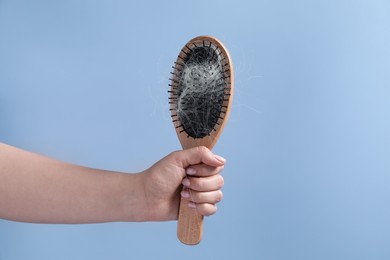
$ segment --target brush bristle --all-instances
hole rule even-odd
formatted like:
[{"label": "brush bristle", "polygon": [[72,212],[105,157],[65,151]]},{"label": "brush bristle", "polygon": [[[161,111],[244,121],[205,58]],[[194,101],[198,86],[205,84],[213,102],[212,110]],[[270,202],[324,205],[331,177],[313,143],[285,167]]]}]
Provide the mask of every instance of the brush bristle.
[{"label": "brush bristle", "polygon": [[211,133],[223,118],[227,108],[224,103],[229,97],[229,93],[230,79],[228,75],[229,69],[225,63],[225,59],[218,47],[210,42],[201,44],[185,45],[178,58],[179,62],[175,63],[173,74],[169,100],[174,114],[173,120],[180,123],[177,127],[182,128],[181,132],[185,131],[189,137],[196,138],[203,138]]}]

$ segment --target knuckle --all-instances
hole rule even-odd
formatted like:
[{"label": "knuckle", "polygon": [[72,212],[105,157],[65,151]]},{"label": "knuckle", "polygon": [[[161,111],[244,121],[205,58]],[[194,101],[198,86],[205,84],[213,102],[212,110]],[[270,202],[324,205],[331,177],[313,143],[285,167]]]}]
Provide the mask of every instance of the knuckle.
[{"label": "knuckle", "polygon": [[178,165],[181,165],[182,163],[181,155],[182,151],[176,150],[178,151],[174,151],[167,155],[169,156],[165,157],[168,158]]},{"label": "knuckle", "polygon": [[168,156],[173,157],[174,157],[174,158],[178,156],[181,151],[178,150],[176,151],[171,152]]},{"label": "knuckle", "polygon": [[208,152],[209,150],[204,146],[199,146],[198,145],[197,150],[200,154],[204,154]]}]

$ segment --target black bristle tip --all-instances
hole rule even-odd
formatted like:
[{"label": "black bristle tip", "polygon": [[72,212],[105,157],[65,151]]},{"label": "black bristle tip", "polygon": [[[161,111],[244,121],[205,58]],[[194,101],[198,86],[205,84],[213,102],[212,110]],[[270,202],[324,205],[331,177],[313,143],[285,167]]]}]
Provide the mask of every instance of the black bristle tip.
[{"label": "black bristle tip", "polygon": [[185,46],[191,53],[192,51],[193,50],[186,45]]},{"label": "black bristle tip", "polygon": [[179,81],[178,81],[174,79],[170,78],[168,79],[175,83],[179,84]]}]

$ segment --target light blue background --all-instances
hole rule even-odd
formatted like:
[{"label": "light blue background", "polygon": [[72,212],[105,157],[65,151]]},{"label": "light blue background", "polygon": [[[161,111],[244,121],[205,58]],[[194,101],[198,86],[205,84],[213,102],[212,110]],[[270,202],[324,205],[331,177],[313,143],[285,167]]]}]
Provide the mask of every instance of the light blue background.
[{"label": "light blue background", "polygon": [[230,51],[235,67],[235,96],[230,119],[214,150],[229,160],[225,170],[224,198],[216,215],[206,219],[203,242],[197,247],[186,247],[176,240],[176,222],[150,223],[114,223],[83,225],[42,225],[0,221],[0,259],[281,259],[390,259],[390,46],[390,5],[388,1],[181,1],[18,1],[0,0],[0,141],[65,161],[92,167],[131,172],[143,170],[170,152],[180,148],[168,110],[168,80],[172,65],[183,44],[195,36],[209,34],[221,39]]}]

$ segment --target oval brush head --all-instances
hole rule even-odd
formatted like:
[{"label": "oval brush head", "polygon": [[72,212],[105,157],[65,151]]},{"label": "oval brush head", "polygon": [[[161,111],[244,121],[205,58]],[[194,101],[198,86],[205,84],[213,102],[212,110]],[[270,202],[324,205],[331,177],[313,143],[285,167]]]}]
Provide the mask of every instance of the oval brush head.
[{"label": "oval brush head", "polygon": [[[183,149],[186,149],[198,146],[205,146],[210,149],[214,146],[223,129],[229,115],[233,94],[233,66],[229,54],[221,42],[215,38],[210,36],[200,36],[191,40],[182,48],[174,65],[171,79],[169,100],[171,114],[175,128]],[[190,245],[199,244],[202,235],[203,216],[197,213],[195,209],[188,208],[188,199],[181,198],[179,211],[178,224],[178,237],[181,242]]]}]

